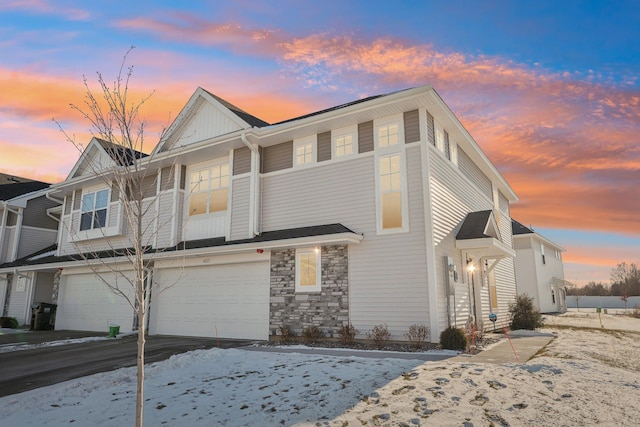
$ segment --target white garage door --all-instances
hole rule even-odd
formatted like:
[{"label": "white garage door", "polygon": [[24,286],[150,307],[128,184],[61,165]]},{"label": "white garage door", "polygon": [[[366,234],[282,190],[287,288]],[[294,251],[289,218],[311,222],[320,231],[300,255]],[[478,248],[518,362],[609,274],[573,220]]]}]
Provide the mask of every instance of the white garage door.
[{"label": "white garage door", "polygon": [[[131,332],[133,321],[133,310],[127,301],[121,296],[115,294],[93,274],[63,275],[60,285],[55,327],[58,330],[79,330],[108,332],[110,323],[120,325],[120,332]],[[110,283],[116,283],[114,275],[104,274]],[[117,279],[123,282],[122,288],[126,290],[129,285],[124,283],[124,278]]]},{"label": "white garage door", "polygon": [[155,299],[151,308],[152,325],[151,332],[157,334],[268,340],[269,305],[269,262],[251,262],[247,263],[159,270],[156,273],[156,280],[163,286],[176,283],[161,294]]}]

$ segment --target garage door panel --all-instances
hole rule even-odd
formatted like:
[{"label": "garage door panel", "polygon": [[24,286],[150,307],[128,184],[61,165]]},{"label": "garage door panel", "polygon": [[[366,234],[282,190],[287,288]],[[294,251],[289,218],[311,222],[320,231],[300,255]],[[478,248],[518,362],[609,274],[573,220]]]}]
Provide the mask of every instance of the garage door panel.
[{"label": "garage door panel", "polygon": [[[93,274],[80,274],[63,276],[60,286],[56,319],[56,329],[81,330],[107,332],[109,324],[119,324],[121,332],[128,332],[132,330],[133,316],[133,310],[127,301],[121,296],[115,294],[97,277]],[[104,276],[111,283],[115,283],[114,277],[108,274]]]},{"label": "garage door panel", "polygon": [[157,279],[162,286],[173,285],[160,294],[152,307],[152,315],[154,322],[152,333],[176,335],[202,336],[227,338],[268,339],[269,281],[269,262],[253,262],[251,263],[196,267],[185,269],[166,269],[157,272]]}]

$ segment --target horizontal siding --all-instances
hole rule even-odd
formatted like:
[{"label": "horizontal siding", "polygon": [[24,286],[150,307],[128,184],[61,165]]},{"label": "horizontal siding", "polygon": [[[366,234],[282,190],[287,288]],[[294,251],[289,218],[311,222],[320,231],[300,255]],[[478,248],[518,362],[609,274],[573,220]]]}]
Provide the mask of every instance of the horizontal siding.
[{"label": "horizontal siding", "polygon": [[161,169],[161,174],[160,191],[164,192],[174,188],[175,175],[174,171],[174,167],[167,167]]},{"label": "horizontal siding", "polygon": [[238,149],[234,150],[233,161],[233,175],[238,175],[250,172],[251,168],[251,150],[247,147],[243,147]]},{"label": "horizontal siding", "polygon": [[262,165],[261,170],[262,173],[267,173],[285,169],[292,168],[293,164],[293,141],[289,141],[269,147],[265,147],[262,151],[261,160]]},{"label": "horizontal siding", "polygon": [[483,192],[489,199],[493,199],[493,193],[491,180],[488,178],[472,160],[462,148],[458,147],[458,165],[463,174]]},{"label": "horizontal siding", "polygon": [[233,179],[232,184],[231,219],[231,240],[243,239],[251,237],[250,234],[250,178],[248,177],[238,179]]},{"label": "horizontal siding", "polygon": [[317,135],[317,161],[320,162],[332,159],[331,158],[331,131],[325,132]]},{"label": "horizontal siding", "polygon": [[368,122],[358,124],[358,149],[359,153],[363,153],[373,151],[374,147],[373,124],[373,120]]},{"label": "horizontal siding", "polygon": [[23,219],[22,224],[25,226],[44,228],[56,231],[59,223],[47,215],[46,210],[59,205],[59,204],[48,199],[44,196],[27,201],[27,206],[23,211]]},{"label": "horizontal siding", "polygon": [[405,143],[416,142],[420,140],[419,112],[418,110],[417,110],[414,110],[403,113],[403,117],[404,121]]},{"label": "horizontal siding", "polygon": [[55,243],[57,236],[57,230],[49,230],[34,228],[22,227],[20,233],[17,258],[21,258],[45,248]]},{"label": "horizontal siding", "polygon": [[[447,324],[446,311],[446,298],[444,262],[438,262],[447,256],[453,257],[458,273],[459,279],[454,288],[456,292],[454,297],[456,310],[452,315],[456,319],[458,326],[463,326],[466,322],[469,315],[469,279],[465,269],[465,262],[460,251],[455,248],[455,237],[463,220],[469,212],[493,209],[492,201],[468,180],[462,174],[452,163],[448,161],[433,148],[430,148],[430,159],[432,207],[436,260],[439,303],[438,309],[440,325],[445,328]],[[503,298],[508,298],[515,288],[515,281],[513,277],[513,272],[509,275],[508,271],[509,261],[504,259],[496,273],[497,291],[499,295],[499,304]],[[488,303],[488,294],[480,297]],[[508,219],[500,223],[510,224]],[[505,242],[510,245],[510,236]],[[504,239],[505,232],[501,229]]]},{"label": "horizontal siding", "polygon": [[19,276],[14,274],[12,277],[10,293],[7,309],[7,317],[15,317],[20,325],[26,324],[30,324],[31,318],[28,318],[27,307],[32,302],[28,300],[30,293],[31,279],[26,279],[24,291],[17,291]]}]

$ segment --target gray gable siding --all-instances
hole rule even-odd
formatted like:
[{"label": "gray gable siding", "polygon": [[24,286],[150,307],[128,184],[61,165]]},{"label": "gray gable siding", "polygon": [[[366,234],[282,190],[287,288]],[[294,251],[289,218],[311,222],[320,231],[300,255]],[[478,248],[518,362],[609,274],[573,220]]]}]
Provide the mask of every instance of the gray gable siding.
[{"label": "gray gable siding", "polygon": [[57,203],[52,201],[43,196],[28,201],[26,210],[24,208],[23,219],[23,225],[26,226],[49,229],[53,230],[57,230],[58,226],[58,222],[53,219],[46,214],[46,209],[59,205]]},{"label": "gray gable siding", "polygon": [[427,111],[427,132],[428,142],[435,146],[435,128],[434,119],[432,115]]},{"label": "gray gable siding", "polygon": [[416,142],[420,140],[419,112],[418,110],[417,110],[414,110],[403,113],[403,117],[404,121],[405,143]]},{"label": "gray gable siding", "polygon": [[289,168],[293,167],[293,140],[265,148],[264,147],[261,159],[262,159],[262,173],[267,173]]},{"label": "gray gable siding", "polygon": [[247,147],[243,147],[238,149],[234,150],[233,161],[233,175],[238,175],[250,172],[251,168],[251,150]]},{"label": "gray gable siding", "polygon": [[492,182],[471,159],[463,149],[458,146],[458,161],[459,167],[463,174],[470,180],[491,200],[493,199]]},{"label": "gray gable siding", "polygon": [[68,215],[71,212],[72,194],[68,194],[65,196],[64,209],[64,215]]},{"label": "gray gable siding", "polygon": [[331,131],[325,132],[317,135],[317,161],[319,162],[329,160],[331,159]]},{"label": "gray gable siding", "polygon": [[373,120],[368,122],[358,124],[358,147],[359,153],[369,152],[374,150],[373,125]]},{"label": "gray gable siding", "polygon": [[160,191],[167,191],[174,188],[174,171],[173,167],[167,167],[161,169],[161,174]]}]

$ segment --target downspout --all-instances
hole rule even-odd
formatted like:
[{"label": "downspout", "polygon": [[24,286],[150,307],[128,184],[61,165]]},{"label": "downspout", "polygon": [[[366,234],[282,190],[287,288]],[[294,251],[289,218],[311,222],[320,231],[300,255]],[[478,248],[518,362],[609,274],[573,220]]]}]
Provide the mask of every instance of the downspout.
[{"label": "downspout", "polygon": [[[6,202],[2,202],[3,207],[2,220],[1,218],[0,229],[0,255],[2,254],[2,251],[5,234],[6,229],[6,225],[8,214],[8,203]],[[0,263],[4,262],[6,260],[3,260],[1,256],[0,257]]]},{"label": "downspout", "polygon": [[259,151],[257,147],[249,142],[244,131],[240,136],[242,141],[251,151],[251,171],[250,194],[250,226],[253,238],[254,237],[261,234],[258,226],[260,199],[259,160]]},{"label": "downspout", "polygon": [[10,262],[15,261],[17,258],[21,232],[22,227],[23,215],[23,208],[19,208],[17,211],[10,209],[7,205],[7,210],[17,215],[16,226],[16,233],[15,233],[13,249],[11,251]]}]

